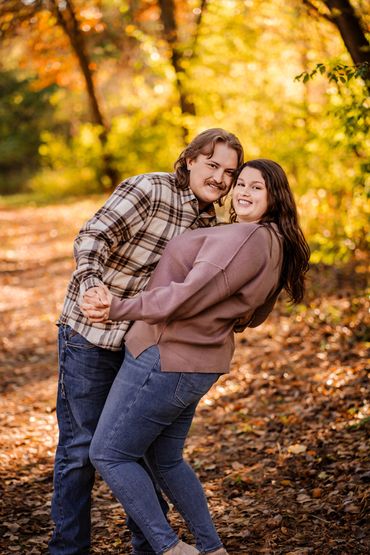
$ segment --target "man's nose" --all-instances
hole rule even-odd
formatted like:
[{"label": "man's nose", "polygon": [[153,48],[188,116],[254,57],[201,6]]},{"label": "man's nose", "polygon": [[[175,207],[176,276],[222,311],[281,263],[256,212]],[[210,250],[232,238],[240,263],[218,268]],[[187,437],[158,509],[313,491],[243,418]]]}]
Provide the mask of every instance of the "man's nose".
[{"label": "man's nose", "polygon": [[219,168],[215,171],[214,176],[213,176],[217,183],[221,183],[223,182],[224,174],[224,170],[221,168]]}]

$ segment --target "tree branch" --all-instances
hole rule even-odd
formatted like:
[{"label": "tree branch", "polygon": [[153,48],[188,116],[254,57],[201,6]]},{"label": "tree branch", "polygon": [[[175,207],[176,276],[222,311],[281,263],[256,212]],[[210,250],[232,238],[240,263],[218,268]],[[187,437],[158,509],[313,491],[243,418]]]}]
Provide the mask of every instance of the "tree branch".
[{"label": "tree branch", "polygon": [[317,16],[325,19],[331,23],[334,24],[334,23],[331,16],[320,11],[317,6],[313,4],[310,0],[302,0],[304,5],[308,8],[308,10],[312,12]]}]

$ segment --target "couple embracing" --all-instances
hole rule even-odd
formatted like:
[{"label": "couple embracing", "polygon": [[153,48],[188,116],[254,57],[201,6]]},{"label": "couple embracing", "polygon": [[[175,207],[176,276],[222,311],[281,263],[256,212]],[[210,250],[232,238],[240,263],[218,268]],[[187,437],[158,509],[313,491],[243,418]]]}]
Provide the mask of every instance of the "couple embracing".
[{"label": "couple embracing", "polygon": [[[234,349],[234,332],[261,324],[271,311],[281,290],[285,288],[292,303],[301,301],[304,293],[304,277],[308,267],[309,249],[298,223],[296,206],[285,172],[276,162],[262,159],[243,162],[243,149],[236,136],[221,129],[209,129],[194,138],[175,162],[175,173],[154,173],[135,176],[122,182],[103,206],[81,229],[74,243],[76,269],[69,284],[62,313],[59,320],[59,377],[57,407],[59,438],[55,460],[52,512],[55,528],[49,546],[50,555],[84,555],[89,553],[91,492],[96,468],[125,509],[134,555],[227,555],[214,526],[202,487],[194,471],[183,459],[184,444],[198,403],[222,374],[228,372]],[[195,539],[195,548],[181,541],[167,520],[168,506],[162,491],[182,515]],[[232,190],[231,224],[217,225],[213,204]]]}]

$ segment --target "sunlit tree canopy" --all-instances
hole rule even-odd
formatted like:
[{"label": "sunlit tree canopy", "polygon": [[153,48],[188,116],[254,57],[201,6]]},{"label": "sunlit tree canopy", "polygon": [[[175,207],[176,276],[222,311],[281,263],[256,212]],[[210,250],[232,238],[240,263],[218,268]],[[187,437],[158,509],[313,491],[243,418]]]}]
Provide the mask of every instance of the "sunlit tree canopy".
[{"label": "sunlit tree canopy", "polygon": [[366,178],[369,168],[369,52],[368,32],[370,17],[369,4],[361,0],[92,0],[9,0],[0,6],[1,72],[0,78],[1,100],[0,192],[4,194],[29,191],[51,198],[110,190],[124,177],[146,171],[171,170],[174,161],[188,139],[207,127],[222,126],[236,133],[245,147],[246,157],[270,157],[280,162],[286,169],[298,198],[303,223],[313,248],[313,260],[331,262],[351,257],[365,247],[365,213]]}]

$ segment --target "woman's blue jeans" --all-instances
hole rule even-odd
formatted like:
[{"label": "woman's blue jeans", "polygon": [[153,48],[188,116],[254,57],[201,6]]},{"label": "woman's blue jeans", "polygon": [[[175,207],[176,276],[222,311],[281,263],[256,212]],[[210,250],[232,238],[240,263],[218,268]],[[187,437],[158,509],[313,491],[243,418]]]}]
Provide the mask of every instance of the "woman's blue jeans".
[{"label": "woman's blue jeans", "polygon": [[[95,470],[89,459],[90,443],[110,389],[124,359],[124,350],[117,352],[94,346],[68,326],[59,326],[59,378],[57,404],[57,413],[59,429],[59,440],[55,457],[54,478],[54,492],[52,502],[52,517],[55,523],[55,528],[49,546],[50,555],[80,555],[89,553],[91,525],[90,519],[91,493],[94,482]],[[154,555],[153,550],[134,521],[130,518],[127,523],[132,533],[132,541],[135,555]],[[160,502],[166,514],[168,506],[160,495]]]},{"label": "woman's blue jeans", "polygon": [[161,554],[178,542],[178,538],[163,514],[152,482],[147,472],[138,462],[140,458],[144,457],[161,488],[182,515],[196,539],[197,548],[204,553],[218,549],[222,544],[213,524],[202,487],[194,472],[183,459],[183,448],[198,402],[218,378],[220,374],[196,373],[161,372],[158,347],[154,346],[146,350],[135,360],[127,350],[125,360],[113,384],[92,441],[90,451],[91,461],[107,483],[128,514],[138,525],[157,554]]}]

